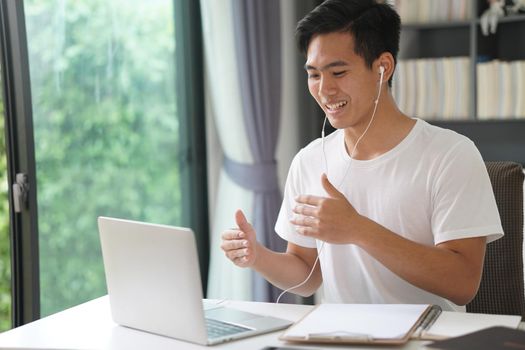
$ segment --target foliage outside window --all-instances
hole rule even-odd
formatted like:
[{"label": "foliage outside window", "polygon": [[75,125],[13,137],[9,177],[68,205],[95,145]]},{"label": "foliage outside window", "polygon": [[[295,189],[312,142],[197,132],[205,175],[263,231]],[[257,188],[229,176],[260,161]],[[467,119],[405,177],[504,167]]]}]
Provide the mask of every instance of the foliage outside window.
[{"label": "foliage outside window", "polygon": [[4,111],[3,104],[0,98],[0,331],[6,330],[11,327],[11,286],[10,278],[11,276],[10,265],[9,217],[8,187],[7,170],[7,165],[5,141],[5,134]]},{"label": "foliage outside window", "polygon": [[178,120],[175,99],[175,42],[172,1],[166,0],[91,0],[87,1],[25,0],[25,10],[31,81],[37,173],[40,259],[41,316],[44,316],[106,293],[96,218],[100,215],[178,225],[181,221],[179,167]]}]

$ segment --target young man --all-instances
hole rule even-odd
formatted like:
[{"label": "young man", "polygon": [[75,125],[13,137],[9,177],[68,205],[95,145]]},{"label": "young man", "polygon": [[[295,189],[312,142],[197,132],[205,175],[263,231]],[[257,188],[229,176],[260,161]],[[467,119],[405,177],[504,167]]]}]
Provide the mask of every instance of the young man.
[{"label": "young man", "polygon": [[[438,304],[445,310],[461,310],[477,293],[482,271],[486,243],[501,237],[503,232],[488,175],[480,154],[470,140],[454,132],[432,126],[424,121],[407,117],[397,107],[389,89],[394,71],[399,42],[400,18],[390,6],[370,0],[327,0],[298,23],[297,34],[300,48],[305,54],[309,90],[336,131],[323,140],[317,139],[300,151],[292,162],[286,183],[283,203],[275,228],[277,233],[289,242],[286,253],[272,252],[257,242],[256,234],[240,210],[236,214],[237,229],[224,232],[222,247],[227,257],[240,267],[251,267],[279,288],[286,289],[301,284],[313,269],[313,273],[307,282],[291,291],[301,295],[312,295],[323,282],[325,301],[339,303],[419,303]],[[318,253],[320,264],[315,264]]]}]

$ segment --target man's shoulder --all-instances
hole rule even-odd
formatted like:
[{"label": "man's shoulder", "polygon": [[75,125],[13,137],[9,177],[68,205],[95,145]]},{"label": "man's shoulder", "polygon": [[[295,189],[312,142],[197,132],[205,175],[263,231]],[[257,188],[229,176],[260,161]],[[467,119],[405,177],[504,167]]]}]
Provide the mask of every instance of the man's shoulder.
[{"label": "man's shoulder", "polygon": [[422,125],[417,142],[413,146],[411,154],[416,161],[421,164],[425,163],[429,169],[440,171],[445,169],[453,164],[458,169],[464,169],[465,166],[479,166],[482,162],[482,157],[474,142],[467,137],[452,130],[432,125],[422,120]]},{"label": "man's shoulder", "polygon": [[418,120],[421,125],[421,131],[418,138],[419,142],[423,145],[432,146],[441,150],[446,151],[459,145],[473,145],[472,141],[467,137],[452,130],[433,125],[423,120]]},{"label": "man's shoulder", "polygon": [[429,122],[422,120],[417,121],[422,124],[421,125],[424,135],[441,139],[458,140],[458,141],[465,140],[469,139],[465,136],[456,132],[456,131],[438,126],[429,123]]}]

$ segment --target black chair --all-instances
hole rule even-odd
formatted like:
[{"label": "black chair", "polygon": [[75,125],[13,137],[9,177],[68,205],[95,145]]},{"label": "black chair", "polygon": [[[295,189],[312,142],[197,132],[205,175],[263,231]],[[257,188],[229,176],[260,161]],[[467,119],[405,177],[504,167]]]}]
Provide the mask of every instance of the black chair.
[{"label": "black chair", "polygon": [[467,312],[480,313],[518,315],[525,317],[524,277],[523,268],[523,191],[524,174],[521,164],[510,162],[485,162],[495,196],[505,236],[500,239],[487,245],[483,274],[478,292],[474,299],[467,305]]}]

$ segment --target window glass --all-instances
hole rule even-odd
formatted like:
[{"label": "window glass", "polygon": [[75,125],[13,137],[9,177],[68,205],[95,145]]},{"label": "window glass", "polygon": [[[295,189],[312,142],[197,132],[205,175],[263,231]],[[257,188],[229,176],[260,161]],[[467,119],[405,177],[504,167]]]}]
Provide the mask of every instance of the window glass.
[{"label": "window glass", "polygon": [[0,331],[6,330],[11,328],[11,283],[10,279],[11,275],[10,252],[9,225],[8,180],[5,140],[5,128],[4,107],[2,98],[3,94],[0,97]]},{"label": "window glass", "polygon": [[175,49],[173,1],[163,0],[26,0],[24,4],[29,56],[33,110],[36,166],[40,263],[41,312],[44,316],[102,295],[106,292],[96,219],[100,215],[176,225],[181,222],[178,154],[180,147],[178,137],[179,118],[177,114],[175,83]]}]

